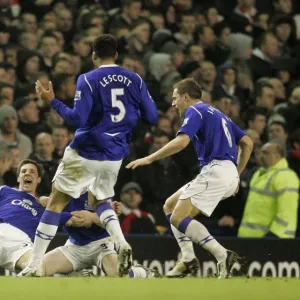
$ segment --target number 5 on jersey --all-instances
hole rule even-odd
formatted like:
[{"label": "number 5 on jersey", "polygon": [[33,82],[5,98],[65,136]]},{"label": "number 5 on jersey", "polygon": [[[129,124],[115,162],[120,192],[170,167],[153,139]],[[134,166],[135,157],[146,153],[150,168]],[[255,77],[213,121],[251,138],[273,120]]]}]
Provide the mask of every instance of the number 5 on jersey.
[{"label": "number 5 on jersey", "polygon": [[116,89],[111,89],[111,97],[112,105],[113,109],[115,107],[119,109],[119,113],[115,115],[111,114],[111,121],[115,123],[121,122],[124,118],[126,114],[126,110],[124,105],[122,101],[118,99],[118,96],[123,96],[124,94],[124,89],[122,88],[114,88]]}]

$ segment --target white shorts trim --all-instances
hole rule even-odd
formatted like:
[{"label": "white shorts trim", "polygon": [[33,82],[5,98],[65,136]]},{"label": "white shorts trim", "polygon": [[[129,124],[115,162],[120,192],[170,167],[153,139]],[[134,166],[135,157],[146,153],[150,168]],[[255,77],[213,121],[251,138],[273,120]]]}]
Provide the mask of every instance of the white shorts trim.
[{"label": "white shorts trim", "polygon": [[89,160],[82,157],[73,149],[67,146],[62,160],[59,165],[53,180],[55,188],[64,193],[74,198],[78,198],[89,189],[95,196],[97,200],[102,200],[110,198],[114,196],[114,187],[117,180],[118,173],[122,163],[122,160],[118,161],[105,161]]},{"label": "white shorts trim", "polygon": [[0,266],[10,271],[15,272],[15,266],[17,262],[25,253],[33,249],[33,244],[31,240],[27,234],[15,227],[9,224],[5,223],[0,223]]},{"label": "white shorts trim", "polygon": [[239,183],[239,177],[237,169],[233,162],[228,160],[224,161],[217,160],[213,160],[212,162],[203,168],[198,176],[192,181],[180,189],[182,193],[178,200],[191,199],[192,204],[201,211],[204,215],[210,216],[220,201],[233,195]]},{"label": "white shorts trim", "polygon": [[114,247],[114,243],[110,237],[98,240],[84,246],[80,246],[73,244],[69,239],[64,246],[56,248],[63,253],[63,254],[69,261],[72,265],[74,270],[79,270],[90,267],[94,265],[101,266],[101,262],[104,257],[110,254],[116,254]]}]

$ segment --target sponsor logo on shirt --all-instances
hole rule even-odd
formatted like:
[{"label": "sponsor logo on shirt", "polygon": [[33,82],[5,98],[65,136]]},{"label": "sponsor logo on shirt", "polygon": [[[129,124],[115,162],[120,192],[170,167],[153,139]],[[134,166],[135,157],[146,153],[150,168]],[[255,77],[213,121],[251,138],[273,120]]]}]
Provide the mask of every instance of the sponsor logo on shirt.
[{"label": "sponsor logo on shirt", "polygon": [[74,99],[75,101],[80,100],[81,100],[81,91],[76,91]]},{"label": "sponsor logo on shirt", "polygon": [[33,204],[31,200],[23,199],[24,200],[16,199],[14,200],[12,200],[11,204],[13,205],[20,206],[30,211],[31,211],[31,212],[33,216],[37,216],[37,212],[35,208],[32,207]]}]

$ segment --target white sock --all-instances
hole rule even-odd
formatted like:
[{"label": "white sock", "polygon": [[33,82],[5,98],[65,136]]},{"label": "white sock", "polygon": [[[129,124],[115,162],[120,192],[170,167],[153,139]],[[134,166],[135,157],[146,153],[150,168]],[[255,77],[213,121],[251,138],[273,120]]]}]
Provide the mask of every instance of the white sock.
[{"label": "white sock", "polygon": [[195,258],[196,258],[194,251],[193,244],[193,242],[184,234],[179,231],[175,226],[171,225],[171,228],[175,238],[181,250],[182,255],[182,259],[184,262],[188,262]]},{"label": "white sock", "polygon": [[117,216],[114,210],[110,209],[103,211],[100,216],[100,220],[102,224],[108,232],[113,239],[114,239],[117,244],[122,244],[127,243],[124,236]]},{"label": "white sock", "polygon": [[129,273],[129,277],[132,278],[147,278],[147,273],[145,269],[143,267],[133,266],[130,271]]},{"label": "white sock", "polygon": [[58,226],[54,225],[51,225],[40,222],[37,228],[32,252],[32,256],[30,261],[28,265],[30,267],[34,267],[39,264],[42,260],[51,241],[57,232]]},{"label": "white sock", "polygon": [[212,237],[206,228],[206,227],[199,222],[195,220],[192,220],[188,225],[185,232],[188,237],[190,237],[192,241],[200,245],[201,246],[213,255],[214,255],[218,262],[224,261],[226,259],[227,255],[227,250],[215,240],[213,236]]}]

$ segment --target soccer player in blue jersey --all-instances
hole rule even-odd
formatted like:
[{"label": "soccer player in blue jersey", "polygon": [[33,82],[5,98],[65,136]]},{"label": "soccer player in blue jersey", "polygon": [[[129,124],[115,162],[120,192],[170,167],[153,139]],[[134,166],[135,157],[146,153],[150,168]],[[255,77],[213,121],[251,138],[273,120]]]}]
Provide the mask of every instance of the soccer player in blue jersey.
[{"label": "soccer player in blue jersey", "polygon": [[[196,275],[199,265],[195,256],[192,242],[201,246],[216,257],[219,278],[225,278],[229,275],[234,264],[238,259],[238,255],[234,252],[226,249],[215,240],[204,226],[193,218],[200,213],[210,216],[220,201],[231,196],[236,193],[239,183],[239,176],[244,169],[252,152],[253,144],[249,137],[225,115],[211,106],[201,102],[202,89],[194,79],[189,78],[176,83],[173,90],[173,100],[172,104],[183,118],[183,122],[176,138],[161,149],[147,157],[131,162],[126,168],[133,168],[150,164],[155,161],[169,156],[182,150],[192,141],[200,163],[200,173],[195,179],[171,196],[164,205],[164,210],[172,226],[172,230],[182,252],[182,259],[168,275],[172,277],[182,277],[189,273]],[[240,154],[238,159],[238,148],[240,148]]]},{"label": "soccer player in blue jersey", "polygon": [[[80,222],[80,227],[75,227],[65,226],[64,229],[69,234],[69,238],[64,246],[56,248],[45,255],[40,270],[37,272],[43,276],[52,276],[58,273],[70,273],[95,266],[99,266],[105,273],[109,277],[118,277],[118,260],[114,242],[111,238],[108,233],[101,225],[99,218],[90,205],[89,206],[87,192],[78,199],[74,199],[68,204],[64,210],[64,214],[70,213],[64,216],[66,222],[73,216],[77,217]],[[128,275],[133,278],[146,278],[161,277],[157,271],[149,269],[139,265],[134,265],[131,269]],[[121,203],[115,202],[111,203],[118,216],[122,210]]]},{"label": "soccer player in blue jersey", "polygon": [[[31,256],[31,252],[35,235],[36,229],[43,214],[45,209],[45,200],[35,196],[37,186],[41,181],[44,172],[43,167],[34,161],[27,159],[21,162],[18,169],[18,177],[19,187],[17,189],[6,186],[0,186],[0,266],[14,272],[17,269],[23,269]],[[73,221],[64,219],[71,225]],[[66,225],[62,221],[61,219],[61,224]]]},{"label": "soccer player in blue jersey", "polygon": [[121,230],[118,218],[107,201],[114,196],[114,187],[122,160],[129,153],[129,145],[132,132],[140,117],[151,125],[157,121],[157,110],[144,82],[138,74],[119,67],[114,63],[118,56],[116,39],[110,35],[102,35],[94,40],[92,58],[96,69],[88,73],[80,75],[78,79],[75,97],[75,104],[73,109],[69,108],[55,97],[51,82],[49,86],[49,90],[45,90],[39,81],[36,84],[36,90],[44,101],[50,102],[53,109],[68,123],[78,128],[72,141],[65,151],[64,156],[53,179],[53,186],[48,205],[37,229],[32,258],[27,267],[19,276],[29,276],[35,272],[43,257],[50,242],[56,233],[60,218],[60,213],[72,198],[78,198],[89,187],[89,200],[93,204],[101,222],[115,242],[118,248],[119,272],[121,276],[129,272],[132,262],[132,251],[130,246],[126,241]]}]

